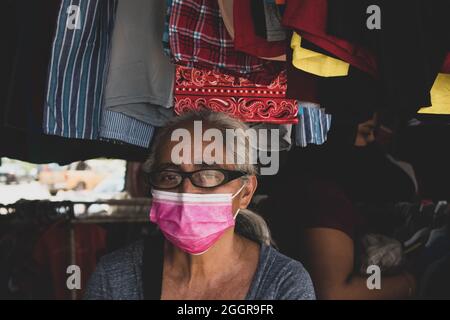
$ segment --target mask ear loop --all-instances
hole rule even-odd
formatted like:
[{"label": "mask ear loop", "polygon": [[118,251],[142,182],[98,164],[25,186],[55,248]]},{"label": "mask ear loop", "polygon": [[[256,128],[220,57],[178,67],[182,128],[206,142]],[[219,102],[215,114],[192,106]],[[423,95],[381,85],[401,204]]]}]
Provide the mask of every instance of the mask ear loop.
[{"label": "mask ear loop", "polygon": [[246,181],[245,181],[241,188],[230,198],[233,199],[243,190],[246,185]]},{"label": "mask ear loop", "polygon": [[[244,181],[244,183],[240,189],[230,198],[233,199],[239,194],[240,194],[246,185],[247,181]],[[241,209],[239,208],[235,214],[233,218],[235,221]]]}]

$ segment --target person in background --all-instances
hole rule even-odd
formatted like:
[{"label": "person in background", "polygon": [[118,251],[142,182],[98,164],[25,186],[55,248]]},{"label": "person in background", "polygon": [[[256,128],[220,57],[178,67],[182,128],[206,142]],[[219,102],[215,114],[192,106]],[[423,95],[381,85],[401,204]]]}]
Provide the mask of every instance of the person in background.
[{"label": "person in background", "polygon": [[[153,199],[150,218],[159,228],[163,236],[160,248],[156,239],[151,239],[152,250],[141,242],[102,258],[88,285],[86,299],[139,299],[150,298],[168,300],[208,300],[212,299],[229,300],[280,300],[315,299],[314,289],[309,275],[301,263],[281,254],[272,247],[269,229],[261,217],[247,209],[257,187],[256,169],[254,165],[241,159],[250,159],[248,138],[238,138],[233,142],[234,148],[229,148],[228,141],[224,141],[224,154],[238,160],[236,164],[215,164],[208,159],[201,160],[209,143],[205,143],[195,150],[194,121],[201,121],[203,130],[212,129],[219,130],[225,139],[227,129],[248,129],[243,123],[224,114],[203,111],[199,113],[189,113],[175,119],[160,131],[154,143],[151,155],[145,166],[149,174]],[[171,140],[172,133],[178,129],[186,129],[193,138],[187,152],[191,154],[192,161],[183,160],[181,164],[173,160],[172,153],[180,141]],[[151,294],[145,294],[146,287]]]},{"label": "person in background", "polygon": [[[278,178],[277,187],[272,189],[269,198],[260,210],[266,218],[281,252],[303,261],[313,280],[318,299],[403,299],[413,297],[416,290],[416,279],[410,272],[403,270],[392,276],[381,275],[381,290],[368,290],[367,281],[370,274],[362,275],[358,263],[360,252],[360,239],[368,230],[369,224],[366,217],[358,211],[356,206],[357,202],[375,203],[413,199],[416,195],[416,190],[410,176],[396,164],[388,159],[385,152],[375,143],[375,131],[378,125],[376,116],[358,125],[334,128],[326,145],[306,150],[293,149],[288,161]],[[272,212],[277,207],[278,215],[265,215],[265,211]]]}]

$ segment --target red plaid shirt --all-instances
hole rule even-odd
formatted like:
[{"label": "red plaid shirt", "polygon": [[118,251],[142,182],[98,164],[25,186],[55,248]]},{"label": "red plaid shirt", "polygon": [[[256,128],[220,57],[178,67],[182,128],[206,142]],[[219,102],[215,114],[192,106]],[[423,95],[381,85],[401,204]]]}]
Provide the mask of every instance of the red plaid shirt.
[{"label": "red plaid shirt", "polygon": [[190,67],[211,69],[232,75],[246,78],[255,83],[270,84],[280,73],[284,67],[283,63],[264,60],[235,50],[233,41],[227,31],[221,16],[217,0],[173,0],[169,26],[169,38],[172,57],[175,63]]}]

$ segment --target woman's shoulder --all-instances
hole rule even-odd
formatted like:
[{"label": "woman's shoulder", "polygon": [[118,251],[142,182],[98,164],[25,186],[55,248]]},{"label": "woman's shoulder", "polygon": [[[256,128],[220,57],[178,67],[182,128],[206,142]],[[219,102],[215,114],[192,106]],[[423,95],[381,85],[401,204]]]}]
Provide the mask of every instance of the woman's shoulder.
[{"label": "woman's shoulder", "polygon": [[85,295],[85,299],[90,300],[137,300],[141,298],[142,294],[139,285],[141,276],[143,245],[143,241],[138,241],[128,246],[113,252],[102,257],[97,265],[96,269],[90,278]]},{"label": "woman's shoulder", "polygon": [[260,263],[262,283],[266,284],[266,290],[273,291],[272,294],[275,294],[275,299],[286,299],[290,300],[297,299],[304,299],[306,300],[315,299],[315,295],[313,285],[309,274],[302,264],[302,263],[287,256],[279,252],[278,250],[271,246],[262,245],[261,250],[261,257]]},{"label": "woman's shoulder", "polygon": [[138,265],[142,263],[142,258],[144,245],[142,240],[141,240],[119,249],[102,257],[100,261],[101,266],[109,271],[116,269],[119,271],[124,269],[124,267],[128,267]]},{"label": "woman's shoulder", "polygon": [[276,274],[280,274],[282,275],[285,270],[289,273],[293,273],[303,275],[309,275],[302,263],[281,253],[277,249],[272,246],[263,245],[261,248],[261,257],[271,267],[267,270]]},{"label": "woman's shoulder", "polygon": [[107,282],[117,283],[126,280],[123,278],[138,277],[140,274],[140,270],[142,266],[142,258],[144,245],[142,240],[141,240],[107,254],[100,259],[95,272],[109,281]]}]

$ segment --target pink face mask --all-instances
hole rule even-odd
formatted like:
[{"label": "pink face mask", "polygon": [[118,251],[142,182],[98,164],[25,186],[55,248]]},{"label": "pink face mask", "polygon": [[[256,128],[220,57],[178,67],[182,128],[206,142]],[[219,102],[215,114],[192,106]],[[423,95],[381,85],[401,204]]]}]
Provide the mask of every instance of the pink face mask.
[{"label": "pink face mask", "polygon": [[168,192],[156,190],[152,191],[153,198],[150,214],[150,220],[158,225],[167,240],[182,250],[193,255],[199,255],[204,253],[210,249],[228,229],[235,226],[235,220],[237,213],[233,216],[232,209],[232,199],[240,193],[245,185],[234,195],[230,194],[200,194],[178,193]]}]

